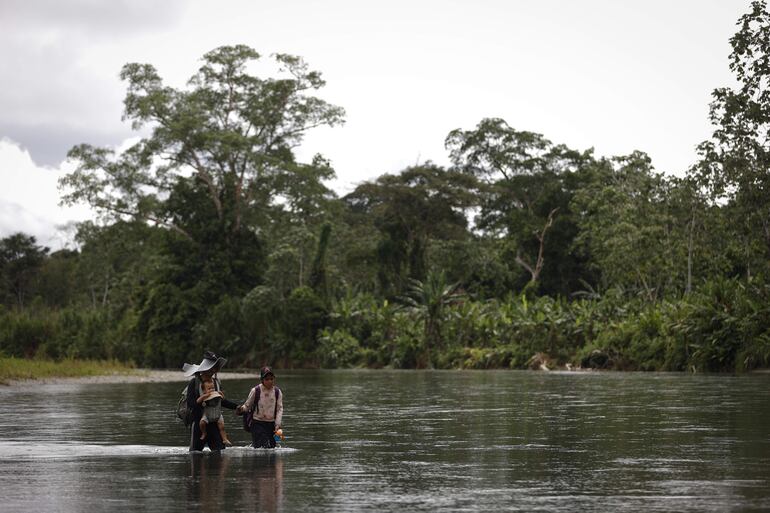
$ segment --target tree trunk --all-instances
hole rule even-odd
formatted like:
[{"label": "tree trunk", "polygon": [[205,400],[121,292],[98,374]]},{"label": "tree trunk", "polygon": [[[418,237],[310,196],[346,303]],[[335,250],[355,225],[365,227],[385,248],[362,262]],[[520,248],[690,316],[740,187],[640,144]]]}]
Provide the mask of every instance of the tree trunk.
[{"label": "tree trunk", "polygon": [[685,293],[690,295],[692,288],[692,270],[693,264],[694,242],[695,220],[695,212],[693,209],[690,225],[688,241],[687,271],[686,288]]},{"label": "tree trunk", "polygon": [[534,233],[539,243],[538,254],[534,268],[523,259],[520,254],[517,254],[515,261],[529,272],[531,276],[530,283],[534,283],[538,281],[540,275],[544,264],[544,255],[545,237],[546,233],[553,223],[554,217],[559,208],[557,207],[550,212],[542,231]]}]

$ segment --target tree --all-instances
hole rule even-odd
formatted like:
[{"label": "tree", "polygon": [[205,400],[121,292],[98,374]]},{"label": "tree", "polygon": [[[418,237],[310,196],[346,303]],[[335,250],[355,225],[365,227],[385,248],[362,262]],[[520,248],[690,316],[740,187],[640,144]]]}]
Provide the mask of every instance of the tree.
[{"label": "tree", "polygon": [[327,223],[322,226],[321,232],[319,237],[318,246],[311,270],[309,281],[309,285],[316,293],[320,297],[326,301],[328,298],[328,285],[327,274],[326,255],[332,230],[331,225]]},{"label": "tree", "polygon": [[120,221],[106,226],[100,226],[90,222],[79,223],[75,240],[80,245],[79,268],[78,276],[80,288],[87,292],[90,307],[105,307],[110,303],[115,289],[142,278],[147,279],[147,274],[152,268],[149,262],[153,259],[157,260],[158,246],[153,244],[153,235],[157,235],[158,230],[140,223]]},{"label": "tree", "polygon": [[62,249],[52,253],[45,260],[40,268],[37,289],[37,294],[48,307],[56,309],[68,306],[76,302],[81,288],[77,278],[77,272],[79,265],[79,252],[67,249]]},{"label": "tree", "polygon": [[264,281],[268,252],[264,238],[276,218],[302,225],[317,216],[317,206],[334,196],[321,181],[333,177],[333,171],[324,157],[316,156],[308,165],[296,161],[294,151],[307,131],[318,126],[334,126],[343,122],[343,110],[312,95],[325,84],[318,72],[310,70],[300,58],[283,54],[274,55],[275,73],[264,78],[249,72],[250,66],[262,57],[252,48],[240,45],[220,47],[204,55],[202,65],[183,90],[165,86],[153,65],[130,63],[123,67],[121,77],[127,84],[124,115],[136,130],[143,128],[150,133],[122,154],[84,144],[71,148],[69,155],[77,168],[59,181],[65,203],[87,202],[109,221],[132,220],[162,228],[156,272],[137,301],[137,325],[142,337],[163,341],[164,350],[160,357],[171,359],[182,353],[195,325],[205,323],[209,306],[223,303],[223,297],[240,297]]},{"label": "tree", "polygon": [[[554,204],[552,194],[558,191],[558,180],[551,172],[534,175],[515,176],[489,188],[480,218],[479,227],[501,233],[509,240],[514,261],[529,274],[529,284],[538,284],[540,277],[545,262],[546,234],[552,228],[560,207]],[[556,186],[556,191],[550,186]]]},{"label": "tree", "polygon": [[715,276],[742,274],[739,268],[746,250],[742,236],[736,239],[734,227],[730,226],[731,208],[713,204],[709,199],[695,177],[689,175],[683,178],[667,177],[666,205],[671,223],[668,254],[672,259],[667,272],[671,274],[674,287],[689,295],[698,283]]},{"label": "tree", "polygon": [[[587,164],[594,161],[590,151],[581,153],[561,145],[555,145],[540,134],[512,129],[502,118],[488,118],[481,121],[474,130],[465,131],[457,129],[449,133],[445,142],[454,165],[462,171],[479,179],[483,185],[480,189],[482,200],[477,226],[486,235],[505,240],[516,264],[527,273],[530,288],[539,286],[547,255],[552,245],[547,243],[547,235],[564,219],[559,231],[564,235],[573,236],[575,230],[567,227],[570,223],[568,208],[571,197],[568,183],[570,174],[574,174]],[[560,240],[556,247],[570,248],[572,242]],[[556,256],[557,260],[570,260],[569,255],[564,252]]]},{"label": "tree", "polygon": [[[309,70],[300,58],[283,54],[274,55],[281,78],[261,78],[247,73],[247,65],[261,56],[245,45],[221,47],[204,55],[202,68],[189,80],[189,90],[179,90],[164,86],[155,68],[148,64],[128,63],[123,68],[120,77],[128,83],[124,116],[137,129],[148,126],[152,133],[114,159],[112,151],[83,144],[70,149],[69,157],[77,163],[77,169],[60,180],[66,203],[85,201],[109,218],[132,217],[165,226],[188,239],[200,241],[202,236],[194,230],[200,214],[212,217],[225,237],[254,228],[267,207],[275,203],[283,192],[290,191],[291,176],[299,176],[304,182],[329,177],[330,168],[320,156],[308,165],[296,163],[293,152],[310,128],[325,125],[333,126],[342,122],[343,110],[309,94],[325,85],[319,72]],[[210,209],[186,211],[167,199],[181,188],[194,192],[210,205]]]},{"label": "tree", "polygon": [[401,302],[423,319],[424,325],[425,348],[427,360],[430,361],[431,350],[441,347],[442,343],[441,326],[446,308],[456,303],[465,297],[463,293],[459,292],[459,283],[451,284],[447,282],[445,274],[435,270],[431,270],[424,281],[411,279],[407,295],[401,298]]},{"label": "tree", "polygon": [[746,274],[751,275],[752,266],[766,266],[770,248],[770,88],[770,18],[765,1],[753,1],[749,12],[738,20],[739,31],[729,40],[732,47],[729,66],[737,81],[737,86],[714,89],[709,118],[715,127],[712,138],[700,144],[698,148],[700,159],[690,172],[710,189],[714,203],[732,202],[736,216],[734,223],[739,235],[746,236],[746,247],[752,249],[746,256]]},{"label": "tree", "polygon": [[19,232],[0,240],[0,276],[3,286],[3,292],[6,297],[6,302],[10,301],[19,309],[24,309],[27,298],[30,294],[39,271],[47,256],[50,248],[38,246],[35,237]]},{"label": "tree", "polygon": [[601,274],[603,288],[618,287],[634,291],[640,291],[649,299],[656,299],[671,279],[670,259],[668,255],[672,248],[669,226],[671,221],[667,207],[667,185],[662,176],[654,172],[649,157],[641,152],[635,152],[628,156],[617,157],[604,162],[593,183],[588,184],[575,195],[573,207],[579,214],[580,233],[575,242],[580,251],[589,256],[592,263]]},{"label": "tree", "polygon": [[431,163],[424,165],[408,168],[397,175],[384,175],[372,182],[364,183],[344,198],[351,211],[371,217],[374,225],[381,235],[377,248],[380,286],[384,294],[398,295],[403,291],[409,279],[423,279],[427,272],[428,253],[432,240],[460,240],[469,236],[466,210],[473,205],[475,198],[472,192],[476,182],[470,177],[454,171],[448,171]]}]

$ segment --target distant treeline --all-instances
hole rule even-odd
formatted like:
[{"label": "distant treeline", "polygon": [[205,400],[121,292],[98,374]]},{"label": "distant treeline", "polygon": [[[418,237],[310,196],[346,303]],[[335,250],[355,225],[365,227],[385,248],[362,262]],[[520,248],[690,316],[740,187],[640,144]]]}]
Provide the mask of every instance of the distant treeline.
[{"label": "distant treeline", "polygon": [[76,146],[68,154],[78,167],[60,182],[65,202],[86,202],[103,214],[103,222],[79,224],[74,250],[49,251],[23,232],[0,240],[0,350],[5,356],[115,359],[143,366],[176,368],[208,347],[228,356],[232,366],[257,366],[266,362],[284,366],[436,368],[514,368],[566,366],[620,369],[732,371],[770,366],[770,96],[765,88],[770,76],[770,19],[764,2],[753,2],[731,41],[736,87],[715,89],[710,109],[715,135],[698,146],[698,162],[677,177],[658,174],[644,152],[610,158],[556,144],[537,133],[516,130],[501,119],[482,119],[474,129],[450,131],[445,142],[453,165],[444,167],[427,162],[361,184],[341,198],[324,184],[335,175],[330,163],[319,155],[309,163],[297,163],[293,151],[309,128],[341,124],[345,111],[313,95],[325,82],[298,57],[275,55],[276,73],[266,78],[248,73],[247,65],[261,56],[246,46],[221,47],[209,53],[185,90],[166,87],[151,64],[125,64],[125,117],[150,134],[121,155],[89,145]]}]

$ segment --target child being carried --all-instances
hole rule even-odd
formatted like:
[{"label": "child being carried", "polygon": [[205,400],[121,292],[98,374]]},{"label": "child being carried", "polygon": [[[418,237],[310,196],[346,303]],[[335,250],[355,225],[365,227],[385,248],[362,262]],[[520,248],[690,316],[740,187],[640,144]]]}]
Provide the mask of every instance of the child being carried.
[{"label": "child being carried", "polygon": [[205,440],[207,436],[207,424],[213,422],[217,424],[223,442],[227,447],[232,445],[225,431],[221,402],[225,395],[216,389],[213,379],[210,378],[201,382],[201,386],[200,395],[197,402],[203,406],[203,415],[200,421],[199,425],[201,433],[200,439]]}]

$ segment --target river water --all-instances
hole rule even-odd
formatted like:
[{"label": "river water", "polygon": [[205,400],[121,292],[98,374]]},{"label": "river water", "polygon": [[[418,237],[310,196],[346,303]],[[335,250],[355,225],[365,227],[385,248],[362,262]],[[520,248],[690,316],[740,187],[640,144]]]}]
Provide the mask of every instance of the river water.
[{"label": "river water", "polygon": [[[249,435],[240,429],[240,419],[226,412],[227,431],[236,446],[221,452],[188,453],[188,434],[172,414],[183,384],[36,385],[0,388],[0,399],[7,412],[0,417],[0,512],[73,512],[120,511],[184,512],[295,511],[770,511],[770,374],[741,376],[629,373],[547,373],[510,371],[276,371],[285,399],[285,444],[277,450],[255,450],[247,447]],[[228,399],[244,399],[252,383],[246,380],[225,380],[223,386]]]}]

